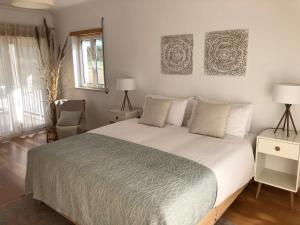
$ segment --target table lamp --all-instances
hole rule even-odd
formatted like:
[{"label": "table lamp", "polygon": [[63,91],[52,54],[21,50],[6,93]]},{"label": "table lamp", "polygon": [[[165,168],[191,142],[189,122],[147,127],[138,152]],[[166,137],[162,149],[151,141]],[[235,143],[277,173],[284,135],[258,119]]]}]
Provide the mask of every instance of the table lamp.
[{"label": "table lamp", "polygon": [[295,132],[297,135],[297,130],[291,113],[290,109],[293,104],[300,104],[300,85],[296,84],[275,84],[273,88],[273,100],[280,103],[285,104],[286,109],[277,126],[275,130],[274,129],[274,133],[276,133],[280,126],[283,121],[284,121],[282,130],[284,131],[286,127],[287,131],[287,137],[289,137],[289,125],[291,119],[291,121]]},{"label": "table lamp", "polygon": [[124,111],[126,107],[126,102],[128,105],[128,107],[131,112],[132,110],[132,106],[130,100],[128,96],[128,91],[131,91],[136,89],[136,85],[135,80],[134,78],[118,78],[116,84],[116,89],[119,90],[124,91],[125,93],[124,99],[123,102],[121,109],[121,111]]}]

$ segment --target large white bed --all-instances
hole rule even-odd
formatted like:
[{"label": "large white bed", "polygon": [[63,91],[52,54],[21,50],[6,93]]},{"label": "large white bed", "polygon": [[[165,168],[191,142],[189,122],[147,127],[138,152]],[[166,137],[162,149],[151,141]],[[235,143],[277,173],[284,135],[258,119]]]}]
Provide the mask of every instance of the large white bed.
[{"label": "large white bed", "polygon": [[217,179],[218,187],[217,199],[215,205],[217,206],[234,193],[249,182],[253,176],[254,172],[254,158],[252,145],[253,135],[248,136],[242,139],[234,136],[226,135],[224,139],[205,136],[189,133],[187,127],[179,127],[167,125],[163,128],[159,128],[145,125],[138,123],[138,119],[131,119],[93,130],[89,133],[96,133],[132,142],[167,152],[192,160],[208,167],[215,173]]},{"label": "large white bed", "polygon": [[158,225],[213,225],[237,197],[253,176],[254,168],[254,159],[251,139],[226,135],[222,138],[217,138],[188,133],[188,128],[168,125],[161,128],[140,124],[137,118],[113,124],[93,130],[87,133],[75,136],[33,149],[28,154],[26,178],[26,193],[45,203],[78,225],[120,224],[127,225],[145,225],[149,224]]}]

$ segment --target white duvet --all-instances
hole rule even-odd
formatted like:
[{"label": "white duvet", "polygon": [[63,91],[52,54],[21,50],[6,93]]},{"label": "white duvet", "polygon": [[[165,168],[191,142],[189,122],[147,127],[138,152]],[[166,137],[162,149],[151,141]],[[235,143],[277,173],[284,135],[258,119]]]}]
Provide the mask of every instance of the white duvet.
[{"label": "white duvet", "polygon": [[247,183],[254,176],[254,158],[252,146],[250,140],[246,138],[244,139],[232,136],[227,136],[223,139],[216,138],[189,133],[187,127],[178,127],[167,125],[163,128],[152,127],[146,125],[138,124],[137,119],[131,119],[106,126],[90,131],[92,133],[96,133],[121,139],[154,148],[180,156],[197,162],[208,167],[213,170],[217,178],[218,186],[217,200],[215,206],[217,206],[228,197]]}]

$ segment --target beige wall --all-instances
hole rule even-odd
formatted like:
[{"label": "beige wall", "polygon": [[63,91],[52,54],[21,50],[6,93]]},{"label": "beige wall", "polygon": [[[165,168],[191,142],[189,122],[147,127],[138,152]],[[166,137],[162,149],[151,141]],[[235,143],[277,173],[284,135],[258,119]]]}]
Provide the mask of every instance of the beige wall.
[{"label": "beige wall", "polygon": [[48,12],[44,11],[32,10],[17,8],[8,7],[4,6],[0,6],[0,23],[13,23],[22,24],[37,25],[41,25],[44,17],[46,18],[50,26],[53,26],[53,21],[52,14]]},{"label": "beige wall", "polygon": [[[197,95],[202,95],[207,97],[231,101],[243,101],[252,102],[255,106],[255,111],[252,129],[256,131],[271,126],[275,126],[283,110],[282,106],[273,102],[271,98],[271,87],[274,82],[287,82],[300,83],[300,10],[293,1],[279,0],[105,0],[98,0],[93,2],[71,8],[56,11],[54,16],[57,33],[61,41],[71,31],[96,27],[100,25],[101,16],[105,17],[106,64],[109,89],[109,94],[74,89],[74,83],[70,48],[66,64],[63,82],[65,97],[72,98],[81,98],[87,100],[87,114],[89,128],[94,128],[107,123],[107,110],[112,107],[120,107],[122,99],[122,93],[115,91],[115,81],[118,76],[130,75],[136,77],[138,90],[130,94],[137,105],[141,105],[146,94],[153,93],[181,97]],[[248,68],[247,77],[207,76],[203,75],[204,49],[204,32],[236,28],[244,28],[250,31],[249,43]],[[180,76],[161,74],[160,63],[160,39],[162,35],[194,33],[194,71],[192,75]],[[300,127],[300,107],[296,106],[293,110],[297,126]]]}]

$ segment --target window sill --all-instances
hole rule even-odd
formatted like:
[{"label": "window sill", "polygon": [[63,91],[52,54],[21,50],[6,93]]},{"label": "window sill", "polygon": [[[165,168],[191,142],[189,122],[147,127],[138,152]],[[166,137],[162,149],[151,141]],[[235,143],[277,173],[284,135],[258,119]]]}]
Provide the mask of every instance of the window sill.
[{"label": "window sill", "polygon": [[103,88],[94,88],[80,87],[75,87],[75,89],[79,90],[90,91],[101,92],[108,93],[108,91],[107,91]]}]

